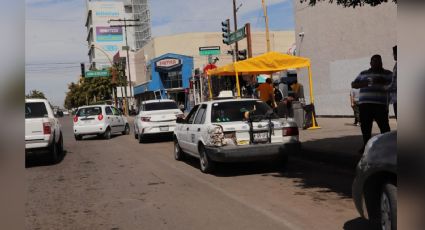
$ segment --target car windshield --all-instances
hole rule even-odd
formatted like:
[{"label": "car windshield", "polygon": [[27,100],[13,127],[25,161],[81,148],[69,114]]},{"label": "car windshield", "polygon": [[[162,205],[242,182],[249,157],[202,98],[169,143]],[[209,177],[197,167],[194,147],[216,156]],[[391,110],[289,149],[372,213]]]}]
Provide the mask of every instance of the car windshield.
[{"label": "car windshield", "polygon": [[[252,100],[246,101],[241,101],[221,102],[213,103],[212,107],[211,116],[211,122],[230,122],[241,121],[245,120],[244,116],[244,112],[249,111],[256,115],[266,115],[267,112],[272,112],[272,108],[265,103],[261,101]],[[272,118],[277,118],[274,113]]]},{"label": "car windshield", "polygon": [[41,102],[32,102],[30,103],[26,103],[25,106],[25,118],[41,118],[49,116],[46,108],[45,103]]},{"label": "car windshield", "polygon": [[145,111],[163,110],[176,109],[178,109],[177,104],[174,102],[156,102],[154,103],[149,103],[145,104]]},{"label": "car windshield", "polygon": [[88,108],[83,108],[79,109],[76,115],[80,117],[87,116],[94,116],[102,114],[102,110],[101,107],[86,107]]}]

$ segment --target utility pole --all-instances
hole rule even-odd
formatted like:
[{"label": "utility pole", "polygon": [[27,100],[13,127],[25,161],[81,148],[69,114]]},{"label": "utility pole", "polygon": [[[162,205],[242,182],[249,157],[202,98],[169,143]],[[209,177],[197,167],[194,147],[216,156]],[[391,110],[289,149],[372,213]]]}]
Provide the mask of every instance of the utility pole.
[{"label": "utility pole", "polygon": [[[133,98],[132,89],[131,70],[130,67],[129,50],[127,34],[127,27],[129,27],[142,26],[139,24],[127,24],[127,22],[131,22],[140,21],[139,19],[127,19],[123,18],[125,19],[111,19],[107,22],[114,22],[112,21],[122,22],[125,24],[121,25],[111,25],[111,27],[120,27],[120,28],[124,27],[125,33],[126,50],[127,62],[128,73],[130,89],[130,98]],[[129,112],[129,102],[128,104],[127,102],[126,107],[127,112]],[[127,88],[127,83],[126,86]],[[126,92],[126,87],[125,90]]]},{"label": "utility pole", "polygon": [[[234,23],[234,31],[236,32],[238,30],[237,25],[237,11],[238,9],[236,7],[236,0],[233,0],[233,7]],[[236,40],[235,45],[235,54],[239,53],[238,52],[238,43]],[[238,61],[237,54],[236,56],[236,61]]]},{"label": "utility pole", "polygon": [[266,38],[267,52],[270,52],[270,45],[269,28],[269,22],[267,12],[267,8],[265,2],[265,0],[262,0],[263,11],[264,13],[266,28]]}]

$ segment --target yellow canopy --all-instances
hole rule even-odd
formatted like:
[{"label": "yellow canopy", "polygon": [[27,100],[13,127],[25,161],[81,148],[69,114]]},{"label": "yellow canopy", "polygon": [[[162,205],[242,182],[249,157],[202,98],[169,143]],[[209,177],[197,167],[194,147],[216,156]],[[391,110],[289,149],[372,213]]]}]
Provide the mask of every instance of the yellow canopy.
[{"label": "yellow canopy", "polygon": [[236,75],[236,71],[239,74],[270,74],[284,70],[291,69],[309,67],[310,65],[310,60],[307,58],[299,57],[280,53],[276,52],[270,52],[245,60],[229,64],[225,66],[210,70],[206,73],[209,75],[219,76],[230,75]]}]

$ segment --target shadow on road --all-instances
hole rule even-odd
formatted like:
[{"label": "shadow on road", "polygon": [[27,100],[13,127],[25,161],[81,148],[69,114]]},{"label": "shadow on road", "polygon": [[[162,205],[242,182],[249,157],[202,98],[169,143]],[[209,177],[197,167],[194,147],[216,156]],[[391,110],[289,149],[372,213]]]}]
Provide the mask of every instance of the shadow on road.
[{"label": "shadow on road", "polygon": [[[83,139],[78,141],[96,141],[100,140],[109,141],[105,139],[104,140],[103,135],[89,135],[87,136],[83,136]],[[112,134],[111,136],[111,140],[112,139],[116,138],[122,135],[120,134]]]},{"label": "shadow on road", "polygon": [[143,136],[142,141],[143,144],[156,143],[166,142],[170,142],[174,139],[173,138],[172,134],[165,134],[167,135],[162,134],[160,135],[151,135]]},{"label": "shadow on road", "polygon": [[358,217],[358,218],[348,221],[344,224],[343,229],[346,230],[360,230],[358,229],[365,230],[374,230],[374,229],[369,223],[366,219]]},{"label": "shadow on road", "polygon": [[39,153],[33,154],[26,156],[25,161],[25,166],[26,168],[39,167],[56,165],[61,163],[69,152],[66,150],[64,150],[64,152],[59,158],[58,162],[54,163],[51,162],[49,154]]}]

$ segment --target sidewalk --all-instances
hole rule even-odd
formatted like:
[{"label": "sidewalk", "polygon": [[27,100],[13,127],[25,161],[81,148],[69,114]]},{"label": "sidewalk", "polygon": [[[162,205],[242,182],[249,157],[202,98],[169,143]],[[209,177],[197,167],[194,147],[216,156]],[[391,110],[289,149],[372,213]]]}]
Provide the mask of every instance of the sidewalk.
[{"label": "sidewalk", "polygon": [[[362,146],[363,141],[360,126],[352,126],[353,118],[317,118],[317,119],[318,125],[322,128],[315,130],[304,130],[300,129],[300,140],[302,144],[302,150],[300,154],[300,157],[307,159],[317,160],[336,164],[349,167],[355,167],[361,156],[358,151]],[[391,130],[397,130],[397,123],[396,119],[390,119],[390,124]],[[375,135],[380,133],[377,125],[374,121],[372,135]]]}]

